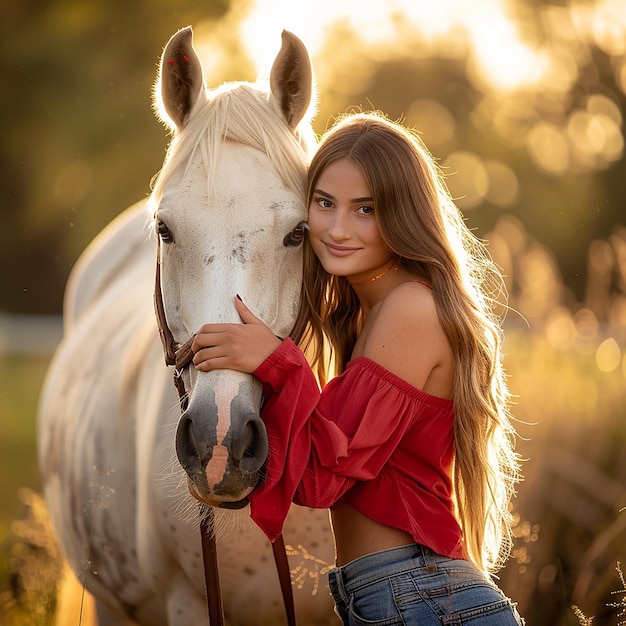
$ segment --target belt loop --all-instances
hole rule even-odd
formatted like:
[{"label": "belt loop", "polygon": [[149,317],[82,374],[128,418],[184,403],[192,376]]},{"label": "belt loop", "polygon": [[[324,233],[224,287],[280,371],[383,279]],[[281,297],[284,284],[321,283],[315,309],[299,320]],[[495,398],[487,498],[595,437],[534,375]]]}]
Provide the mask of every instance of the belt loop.
[{"label": "belt loop", "polygon": [[434,573],[438,571],[438,564],[440,561],[439,557],[430,549],[426,547],[423,547],[424,561],[426,566],[426,570],[430,573]]},{"label": "belt loop", "polygon": [[343,567],[340,567],[338,571],[338,581],[340,594],[347,607],[349,603],[349,598],[348,593],[346,589],[346,577],[345,572]]},{"label": "belt loop", "polygon": [[433,573],[438,570],[437,563],[438,559],[437,559],[435,554],[428,548],[420,544],[416,544],[416,550],[412,558],[419,558],[422,566],[426,568],[429,573]]},{"label": "belt loop", "polygon": [[416,558],[420,559],[421,563],[426,566],[427,557],[427,553],[423,545],[416,543],[415,546],[415,552],[412,558]]},{"label": "belt loop", "polygon": [[338,593],[341,599],[347,607],[349,603],[349,600],[345,585],[345,583],[343,567],[334,568],[334,578]]}]

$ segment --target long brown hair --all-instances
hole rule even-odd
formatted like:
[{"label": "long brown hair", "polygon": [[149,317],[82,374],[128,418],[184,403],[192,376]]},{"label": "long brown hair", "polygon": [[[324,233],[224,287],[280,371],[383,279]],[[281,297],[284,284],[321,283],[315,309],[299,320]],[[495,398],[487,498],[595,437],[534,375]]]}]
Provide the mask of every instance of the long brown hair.
[{"label": "long brown hair", "polygon": [[[309,205],[319,176],[330,163],[345,157],[360,167],[368,183],[374,202],[376,220],[385,244],[410,273],[427,277],[431,283],[440,321],[455,355],[455,371],[453,397],[455,409],[455,451],[454,486],[455,502],[468,556],[481,569],[492,572],[501,566],[510,553],[512,519],[508,508],[519,473],[518,460],[514,450],[514,433],[509,414],[509,395],[501,362],[501,332],[497,301],[504,293],[501,276],[483,244],[467,228],[447,189],[441,171],[417,134],[377,113],[359,113],[345,116],[323,136],[309,167],[307,195]],[[303,312],[307,323],[302,342],[323,385],[328,375],[341,373],[350,357],[361,325],[360,301],[345,278],[327,274],[305,241],[304,255]]]}]

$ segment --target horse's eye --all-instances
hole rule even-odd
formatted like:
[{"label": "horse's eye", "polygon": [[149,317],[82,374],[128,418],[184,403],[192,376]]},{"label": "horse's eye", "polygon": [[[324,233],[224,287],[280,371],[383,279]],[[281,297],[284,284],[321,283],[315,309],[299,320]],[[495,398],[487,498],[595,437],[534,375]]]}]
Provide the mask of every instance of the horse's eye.
[{"label": "horse's eye", "polygon": [[156,229],[159,237],[160,237],[162,242],[167,243],[172,243],[174,240],[172,235],[169,229],[166,224],[162,220],[158,220],[156,225]]},{"label": "horse's eye", "polygon": [[308,231],[308,224],[303,221],[298,224],[293,230],[284,237],[283,241],[283,245],[287,247],[295,247],[301,245],[304,239],[304,234],[307,229]]}]

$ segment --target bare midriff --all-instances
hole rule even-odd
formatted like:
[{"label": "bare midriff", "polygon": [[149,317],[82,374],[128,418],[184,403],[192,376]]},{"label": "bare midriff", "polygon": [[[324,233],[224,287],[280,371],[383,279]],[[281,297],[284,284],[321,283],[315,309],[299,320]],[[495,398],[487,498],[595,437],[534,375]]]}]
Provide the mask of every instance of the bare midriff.
[{"label": "bare midriff", "polygon": [[348,504],[337,504],[331,510],[331,516],[336,548],[336,566],[342,566],[355,559],[374,552],[414,543],[412,536],[401,530],[380,524],[361,513]]}]

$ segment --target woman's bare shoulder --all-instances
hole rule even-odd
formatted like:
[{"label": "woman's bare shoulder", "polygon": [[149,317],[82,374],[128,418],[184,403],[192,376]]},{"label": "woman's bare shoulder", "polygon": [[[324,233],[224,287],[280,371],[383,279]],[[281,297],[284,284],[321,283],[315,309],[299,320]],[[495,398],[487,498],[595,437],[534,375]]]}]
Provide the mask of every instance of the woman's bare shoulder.
[{"label": "woman's bare shoulder", "polygon": [[418,388],[425,389],[436,368],[452,368],[452,355],[449,343],[439,320],[435,300],[431,289],[424,284],[416,281],[406,281],[390,292],[381,303],[363,346],[362,355],[372,359]]},{"label": "woman's bare shoulder", "polygon": [[393,311],[400,309],[400,312],[410,315],[413,313],[421,314],[426,313],[430,310],[436,313],[435,301],[431,287],[425,282],[414,280],[410,280],[402,283],[389,292],[382,302],[380,309],[388,314]]},{"label": "woman's bare shoulder", "polygon": [[406,281],[388,293],[379,306],[375,324],[383,334],[386,329],[393,329],[399,325],[403,326],[408,334],[406,339],[410,339],[412,330],[419,331],[420,328],[431,327],[440,328],[440,324],[435,301],[432,290],[424,283],[416,281]]}]

